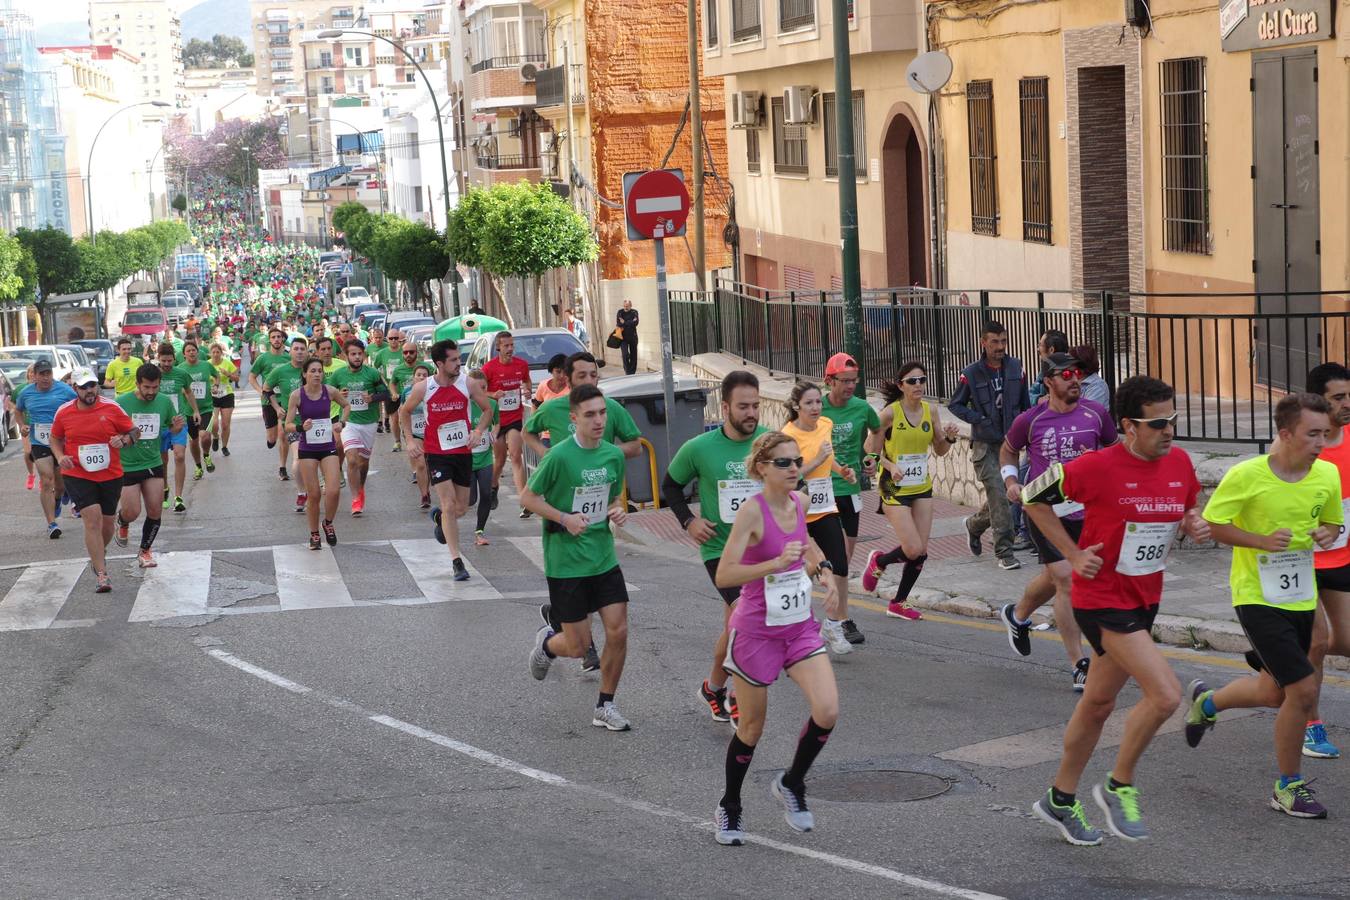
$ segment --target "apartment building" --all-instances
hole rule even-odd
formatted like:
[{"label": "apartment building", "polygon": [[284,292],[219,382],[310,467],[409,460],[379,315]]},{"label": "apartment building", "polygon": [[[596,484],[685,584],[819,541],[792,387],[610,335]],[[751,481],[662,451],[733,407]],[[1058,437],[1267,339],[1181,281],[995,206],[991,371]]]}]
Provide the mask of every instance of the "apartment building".
[{"label": "apartment building", "polygon": [[537,181],[541,178],[540,136],[549,129],[546,122],[535,110],[535,81],[538,71],[546,65],[545,14],[534,5],[513,0],[465,0],[460,14],[466,30],[469,71],[464,80],[464,93],[469,107],[466,113],[467,182],[479,186],[522,180]]},{"label": "apartment building", "polygon": [[[134,56],[139,60],[140,76],[136,99],[140,101],[157,100],[180,106],[187,100],[182,53],[180,0],[89,0],[89,25],[92,44],[111,46]],[[165,118],[170,111],[166,109],[156,114]]]},{"label": "apartment building", "polygon": [[45,68],[37,51],[31,17],[14,9],[10,0],[0,0],[0,228],[9,233],[20,227],[34,228],[49,224],[68,230],[72,203],[79,203],[79,197],[70,197],[65,180],[59,177],[65,166],[65,144],[54,73]]},{"label": "apartment building", "polygon": [[304,50],[299,42],[306,33],[313,34],[326,29],[356,27],[359,5],[328,0],[250,0],[251,28],[259,95],[283,98],[304,97],[306,83]]}]

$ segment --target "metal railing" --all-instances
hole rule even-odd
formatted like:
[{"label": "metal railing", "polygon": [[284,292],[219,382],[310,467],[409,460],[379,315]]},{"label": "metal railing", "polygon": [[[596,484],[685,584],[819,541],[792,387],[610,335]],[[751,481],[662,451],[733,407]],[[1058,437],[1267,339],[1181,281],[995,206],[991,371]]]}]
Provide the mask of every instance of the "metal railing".
[{"label": "metal railing", "polygon": [[493,156],[479,155],[476,159],[478,167],[484,169],[505,169],[507,170],[540,168],[539,160],[518,154],[514,155],[498,155]]},{"label": "metal railing", "polygon": [[[1106,292],[937,290],[906,288],[863,292],[863,368],[869,389],[896,375],[902,362],[918,360],[928,372],[930,397],[946,403],[956,391],[963,367],[980,358],[983,324],[992,319],[1005,325],[1009,336],[1009,354],[1022,360],[1036,377],[1039,337],[1051,327],[1065,332],[1071,347],[1087,343],[1098,350],[1101,376],[1112,389],[1131,375],[1145,374],[1165,380],[1176,388],[1179,438],[1207,442],[1267,445],[1275,438],[1274,407],[1286,391],[1301,389],[1308,369],[1327,359],[1344,359],[1350,346],[1350,294],[1326,292],[1303,294],[1135,294]],[[672,291],[670,295],[674,355],[686,358],[704,352],[725,352],[779,374],[820,379],[827,358],[844,347],[844,307],[838,291],[778,291],[722,282],[711,292]],[[1321,307],[1312,312],[1284,312],[1289,306]]]},{"label": "metal railing", "polygon": [[491,69],[503,69],[516,68],[526,63],[542,63],[546,60],[544,54],[524,54],[526,55],[504,56],[493,57],[474,62],[471,66],[471,72],[478,72]]},{"label": "metal railing", "polygon": [[[539,69],[536,79],[536,107],[562,106],[567,102],[567,79],[562,64],[554,67]],[[582,64],[572,64],[572,101],[579,105],[584,104],[585,100],[584,82],[581,74]]]}]

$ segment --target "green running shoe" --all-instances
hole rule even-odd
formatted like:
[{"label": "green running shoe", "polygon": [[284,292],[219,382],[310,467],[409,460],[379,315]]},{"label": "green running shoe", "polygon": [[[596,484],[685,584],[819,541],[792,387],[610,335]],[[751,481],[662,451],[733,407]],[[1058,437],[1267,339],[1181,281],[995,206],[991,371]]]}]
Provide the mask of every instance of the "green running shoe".
[{"label": "green running shoe", "polygon": [[1148,838],[1148,832],[1142,821],[1138,804],[1138,791],[1134,786],[1123,785],[1113,790],[1108,780],[1094,787],[1093,794],[1096,801],[1107,817],[1107,827],[1116,836],[1129,841],[1139,841]]},{"label": "green running shoe", "polygon": [[1191,698],[1191,703],[1185,718],[1185,739],[1191,748],[1197,747],[1206,731],[1214,727],[1217,717],[1206,715],[1203,709],[1203,705],[1206,698],[1213,695],[1214,691],[1208,690],[1204,681],[1195,680],[1190,683],[1188,694]]},{"label": "green running shoe", "polygon": [[1033,805],[1032,811],[1041,819],[1057,828],[1068,843],[1078,846],[1096,846],[1102,844],[1103,834],[1087,822],[1081,803],[1077,801],[1070,807],[1057,806],[1052,802],[1050,790]]}]

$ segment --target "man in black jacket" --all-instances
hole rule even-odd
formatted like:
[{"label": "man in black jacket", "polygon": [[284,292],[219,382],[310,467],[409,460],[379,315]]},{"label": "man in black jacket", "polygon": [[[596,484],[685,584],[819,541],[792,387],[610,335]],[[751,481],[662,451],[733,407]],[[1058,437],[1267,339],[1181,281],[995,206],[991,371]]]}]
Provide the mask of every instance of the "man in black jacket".
[{"label": "man in black jacket", "polygon": [[616,321],[616,327],[620,330],[622,362],[625,374],[635,374],[637,366],[637,354],[639,313],[633,309],[631,300],[625,299],[621,309],[617,312]]},{"label": "man in black jacket", "polygon": [[1000,568],[1007,570],[1021,568],[1012,550],[1013,540],[1011,510],[999,465],[999,450],[1014,419],[1030,406],[1028,385],[1021,361],[1007,354],[1008,332],[1001,323],[990,321],[984,327],[982,334],[983,357],[965,368],[959,386],[949,405],[952,414],[971,425],[972,462],[986,493],[986,502],[977,513],[965,520],[971,552],[981,554],[981,536],[991,527],[994,532],[994,547]]}]

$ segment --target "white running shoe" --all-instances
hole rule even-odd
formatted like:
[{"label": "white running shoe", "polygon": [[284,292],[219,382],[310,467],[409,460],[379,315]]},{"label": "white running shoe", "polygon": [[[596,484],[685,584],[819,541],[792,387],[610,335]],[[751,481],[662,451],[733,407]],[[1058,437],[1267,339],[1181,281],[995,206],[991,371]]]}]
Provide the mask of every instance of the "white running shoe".
[{"label": "white running shoe", "polygon": [[593,726],[603,727],[611,731],[627,731],[631,729],[631,724],[621,714],[612,701],[607,701],[602,706],[596,707],[592,722]]},{"label": "white running shoe", "polygon": [[827,618],[821,628],[820,635],[834,654],[841,655],[852,652],[852,645],[848,642],[843,629],[842,622],[831,620]]}]

